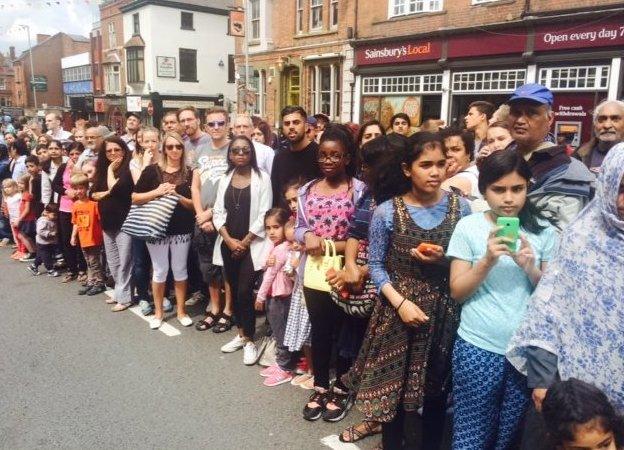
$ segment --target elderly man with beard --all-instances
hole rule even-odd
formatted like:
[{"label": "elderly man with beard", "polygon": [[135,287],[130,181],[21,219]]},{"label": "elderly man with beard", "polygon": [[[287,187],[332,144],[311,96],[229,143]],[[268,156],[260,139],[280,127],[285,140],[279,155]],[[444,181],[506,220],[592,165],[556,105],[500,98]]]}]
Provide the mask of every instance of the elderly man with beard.
[{"label": "elderly man with beard", "polygon": [[606,100],[599,104],[596,108],[593,115],[594,137],[588,142],[580,147],[575,156],[577,156],[593,173],[598,173],[602,162],[611,148],[624,140],[624,102],[617,100]]},{"label": "elderly man with beard", "polygon": [[[275,151],[270,147],[264,144],[257,142],[253,142],[254,147],[256,154],[257,163],[258,167],[269,175],[271,175],[271,173]],[[236,116],[233,128],[234,136],[245,136],[251,140],[252,138],[254,129],[252,120],[250,116],[240,114]]]},{"label": "elderly man with beard", "polygon": [[105,137],[112,133],[107,127],[101,125],[99,126],[88,128],[85,132],[84,143],[85,149],[78,159],[75,166],[75,170],[81,170],[83,165],[88,161],[96,161],[98,157],[98,153]]}]

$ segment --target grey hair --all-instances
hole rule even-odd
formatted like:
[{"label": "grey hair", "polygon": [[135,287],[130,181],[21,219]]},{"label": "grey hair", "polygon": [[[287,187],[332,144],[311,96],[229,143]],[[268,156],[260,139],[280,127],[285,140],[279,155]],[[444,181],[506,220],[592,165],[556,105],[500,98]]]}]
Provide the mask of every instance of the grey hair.
[{"label": "grey hair", "polygon": [[604,100],[604,101],[597,105],[593,113],[593,120],[594,124],[596,122],[601,110],[605,107],[608,106],[614,106],[618,107],[624,114],[624,101],[618,100]]},{"label": "grey hair", "polygon": [[252,117],[246,114],[237,114],[234,121],[235,123],[238,119],[242,118],[246,120],[251,128],[253,128],[253,122]]}]

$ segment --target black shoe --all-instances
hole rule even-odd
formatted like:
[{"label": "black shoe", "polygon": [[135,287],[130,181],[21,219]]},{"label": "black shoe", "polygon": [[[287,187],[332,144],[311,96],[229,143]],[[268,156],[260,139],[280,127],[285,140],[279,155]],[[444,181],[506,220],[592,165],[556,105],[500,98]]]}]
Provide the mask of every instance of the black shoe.
[{"label": "black shoe", "polygon": [[78,291],[78,295],[85,295],[91,290],[93,286],[91,285],[86,285]]},{"label": "black shoe", "polygon": [[95,284],[87,293],[86,291],[86,295],[91,296],[97,295],[102,293],[106,291],[106,286],[103,284]]},{"label": "black shoe", "polygon": [[[322,414],[323,420],[327,422],[337,422],[343,419],[347,414],[353,404],[353,396],[351,392],[343,393],[342,391],[338,392],[335,387],[328,396],[326,402],[326,406]],[[335,409],[327,408],[327,404],[331,403],[338,407]]]},{"label": "black shoe", "polygon": [[303,417],[305,420],[312,421],[318,420],[322,415],[327,401],[327,393],[321,393],[315,391],[310,397],[308,403],[316,403],[320,406],[314,407],[309,407],[307,403],[303,410]]},{"label": "black shoe", "polygon": [[31,275],[38,276],[39,274],[39,269],[35,264],[31,264],[26,268],[33,274]]}]

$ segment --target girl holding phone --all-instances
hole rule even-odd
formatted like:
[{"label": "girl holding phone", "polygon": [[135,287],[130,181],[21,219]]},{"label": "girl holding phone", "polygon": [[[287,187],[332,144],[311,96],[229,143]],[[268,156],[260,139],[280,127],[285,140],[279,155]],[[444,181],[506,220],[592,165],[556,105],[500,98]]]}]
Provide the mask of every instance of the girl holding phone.
[{"label": "girl holding phone", "polygon": [[[527,164],[520,154],[510,151],[501,151],[492,154],[483,160],[479,181],[479,189],[490,206],[489,211],[474,214],[459,221],[450,242],[447,255],[451,260],[450,285],[451,295],[462,307],[459,329],[453,352],[453,392],[455,404],[453,432],[453,449],[507,449],[516,435],[529,399],[526,379],[505,360],[505,352],[512,335],[522,320],[529,298],[538,282],[555,245],[556,235],[554,228],[540,222],[540,217],[527,200],[527,191],[531,173]],[[501,227],[495,225],[513,217],[519,218],[520,226],[519,245],[508,237],[500,236]]]}]

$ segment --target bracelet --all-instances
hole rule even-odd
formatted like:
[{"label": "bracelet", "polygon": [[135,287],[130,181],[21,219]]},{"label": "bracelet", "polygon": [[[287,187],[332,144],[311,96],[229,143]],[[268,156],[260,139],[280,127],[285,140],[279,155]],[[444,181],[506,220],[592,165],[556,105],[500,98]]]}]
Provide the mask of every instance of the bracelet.
[{"label": "bracelet", "polygon": [[397,313],[398,312],[403,304],[406,300],[404,297],[403,299],[399,305],[396,309]]}]

